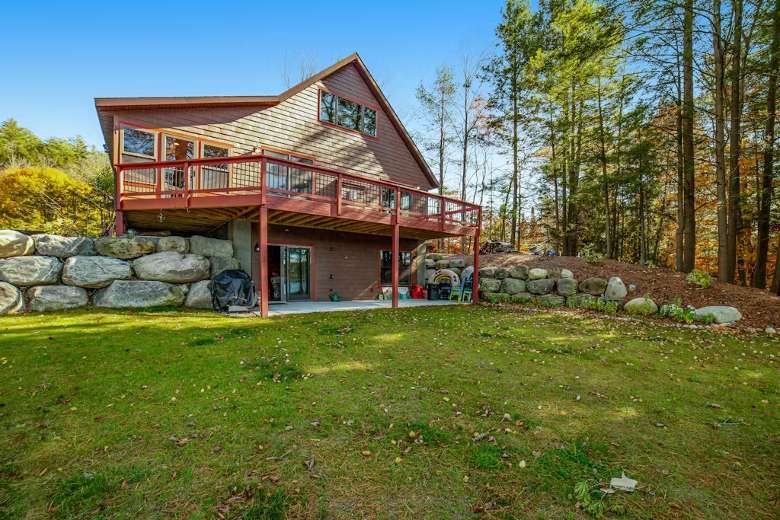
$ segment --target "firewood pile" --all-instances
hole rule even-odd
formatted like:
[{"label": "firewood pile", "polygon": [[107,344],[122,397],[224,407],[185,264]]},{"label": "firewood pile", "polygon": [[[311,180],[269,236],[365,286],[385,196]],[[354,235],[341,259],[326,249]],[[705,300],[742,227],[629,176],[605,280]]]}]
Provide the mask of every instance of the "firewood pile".
[{"label": "firewood pile", "polygon": [[492,254],[501,253],[512,253],[517,251],[510,243],[502,241],[496,240],[489,240],[481,246],[479,251],[480,255]]}]

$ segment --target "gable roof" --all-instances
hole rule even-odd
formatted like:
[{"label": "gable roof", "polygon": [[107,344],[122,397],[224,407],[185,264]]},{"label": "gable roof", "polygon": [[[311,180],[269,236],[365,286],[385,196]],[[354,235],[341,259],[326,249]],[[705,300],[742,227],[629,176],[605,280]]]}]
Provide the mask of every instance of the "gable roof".
[{"label": "gable roof", "polygon": [[354,65],[362,78],[379,103],[433,188],[439,187],[439,183],[416,145],[395,111],[357,53],[354,53],[304,80],[278,95],[266,96],[197,96],[175,97],[141,97],[95,98],[95,105],[107,144],[111,145],[109,136],[112,136],[112,129],[106,126],[111,118],[101,117],[101,112],[110,110],[197,107],[197,108],[235,106],[272,106],[278,104],[347,66]]}]

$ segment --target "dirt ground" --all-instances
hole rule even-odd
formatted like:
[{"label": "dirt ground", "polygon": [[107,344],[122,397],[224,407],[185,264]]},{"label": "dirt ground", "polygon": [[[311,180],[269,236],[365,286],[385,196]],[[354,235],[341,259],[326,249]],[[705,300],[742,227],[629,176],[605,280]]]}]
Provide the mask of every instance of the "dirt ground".
[{"label": "dirt ground", "polygon": [[729,305],[738,308],[744,317],[739,323],[739,327],[750,327],[763,329],[769,325],[780,329],[780,298],[772,295],[765,291],[716,282],[709,289],[702,289],[685,281],[685,275],[665,268],[646,267],[609,260],[602,260],[590,263],[581,258],[571,257],[545,257],[523,254],[504,253],[480,256],[480,267],[523,265],[530,267],[553,268],[565,268],[571,270],[578,281],[590,277],[602,277],[619,276],[626,285],[633,284],[637,287],[628,297],[650,296],[658,305],[681,298],[684,305],[692,305],[697,308],[708,305]]}]

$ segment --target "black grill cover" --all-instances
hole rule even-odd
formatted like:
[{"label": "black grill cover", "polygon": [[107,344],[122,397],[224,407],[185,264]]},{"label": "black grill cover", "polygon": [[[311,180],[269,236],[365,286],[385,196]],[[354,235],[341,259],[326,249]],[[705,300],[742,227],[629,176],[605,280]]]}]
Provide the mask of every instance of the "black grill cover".
[{"label": "black grill cover", "polygon": [[248,274],[241,270],[225,270],[216,276],[212,281],[212,300],[214,309],[221,312],[226,312],[230,306],[239,306],[252,307],[257,305],[257,300],[255,288],[251,278]]}]

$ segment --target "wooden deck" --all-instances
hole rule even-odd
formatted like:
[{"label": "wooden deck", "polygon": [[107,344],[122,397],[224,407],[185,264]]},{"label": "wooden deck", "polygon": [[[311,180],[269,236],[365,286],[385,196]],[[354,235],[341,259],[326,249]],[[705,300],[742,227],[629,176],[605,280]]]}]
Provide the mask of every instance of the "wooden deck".
[{"label": "wooden deck", "polygon": [[463,201],[429,193],[388,181],[348,174],[333,169],[263,156],[239,156],[239,157],[160,162],[128,163],[117,165],[118,208],[130,225],[147,229],[175,227],[183,231],[202,229],[206,226],[217,227],[236,218],[257,218],[259,206],[265,205],[269,213],[269,223],[391,236],[393,227],[396,223],[405,237],[425,239],[450,236],[473,236],[479,227],[480,207]]},{"label": "wooden deck", "polygon": [[[328,168],[260,155],[161,162],[129,163],[116,165],[117,205],[117,234],[123,234],[126,224],[149,229],[159,228],[186,231],[190,229],[216,228],[234,219],[257,219],[259,234],[259,314],[268,317],[268,225],[275,224],[391,236],[392,257],[398,257],[400,236],[423,239],[450,236],[472,236],[474,245],[473,302],[478,302],[478,249],[481,219],[481,207],[460,200],[429,193],[388,181],[354,175]],[[398,307],[399,265],[392,262],[392,307]]]}]

